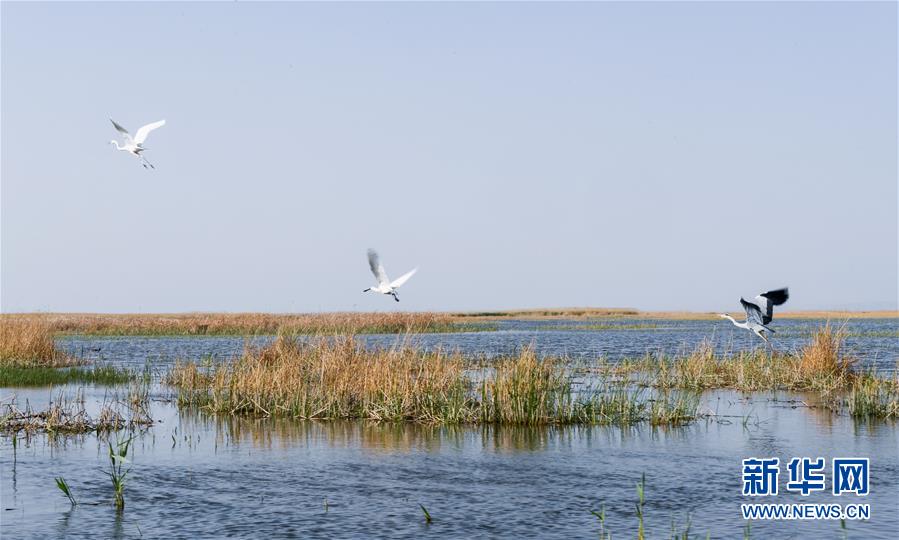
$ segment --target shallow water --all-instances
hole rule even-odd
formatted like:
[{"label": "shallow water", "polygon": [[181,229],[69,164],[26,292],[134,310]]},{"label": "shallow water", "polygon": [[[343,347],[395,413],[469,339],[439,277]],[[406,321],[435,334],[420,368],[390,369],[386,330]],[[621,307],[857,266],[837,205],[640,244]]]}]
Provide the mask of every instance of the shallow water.
[{"label": "shallow water", "polygon": [[[741,503],[760,502],[741,495],[741,459],[751,457],[781,457],[781,494],[764,502],[864,502],[872,504],[872,520],[847,523],[849,538],[895,538],[899,527],[899,424],[893,422],[862,423],[802,404],[812,399],[792,393],[705,393],[702,407],[719,416],[680,428],[612,427],[523,428],[505,427],[441,427],[363,422],[311,422],[265,419],[219,419],[176,409],[168,400],[170,390],[156,384],[151,401],[155,425],[135,439],[124,514],[118,515],[113,506],[104,442],[95,436],[20,439],[14,453],[10,437],[0,437],[0,534],[5,538],[88,537],[359,537],[484,537],[597,538],[599,523],[590,512],[604,505],[612,538],[636,536],[635,483],[646,473],[646,523],[650,538],[666,537],[673,521],[682,528],[690,515],[693,532],[701,538],[742,538]],[[547,322],[506,322],[500,332],[420,336],[423,345],[457,348],[469,353],[499,354],[531,343],[542,353],[587,357],[601,353],[610,358],[691,347],[713,328],[720,344],[733,350],[756,345],[741,334],[703,322],[661,321],[658,328],[590,331],[539,331]],[[102,348],[95,355],[114,364],[166,366],[176,358],[228,358],[243,348],[243,338],[71,338],[64,339],[68,347]],[[805,498],[786,492],[786,461],[795,456],[832,457],[871,457],[871,494],[863,498],[818,493]],[[850,321],[854,350],[865,364],[893,370],[899,347],[897,339],[876,337],[897,327],[895,321]],[[752,538],[840,538],[843,532],[835,521],[752,522]],[[0,399],[16,398],[42,409],[52,397],[49,389],[0,389]],[[813,322],[780,321],[781,347],[800,346]],[[92,386],[83,390],[89,409],[110,398],[110,389]],[[73,509],[54,483],[55,476],[64,476],[81,504]],[[395,336],[366,336],[370,343],[390,345]],[[435,520],[426,526],[418,504],[424,504]],[[78,386],[51,391],[75,394]]]}]

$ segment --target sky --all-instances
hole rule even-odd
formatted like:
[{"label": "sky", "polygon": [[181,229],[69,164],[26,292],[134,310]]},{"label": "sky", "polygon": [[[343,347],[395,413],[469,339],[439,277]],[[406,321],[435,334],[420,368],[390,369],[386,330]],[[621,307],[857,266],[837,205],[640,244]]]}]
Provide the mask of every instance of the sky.
[{"label": "sky", "polygon": [[[897,309],[897,5],[893,3],[390,3],[381,4],[265,3],[1,3],[0,12],[0,309],[4,311],[153,312],[212,311],[463,310],[576,306],[629,307],[648,310],[739,310],[739,297],[789,285],[789,309]],[[132,130],[157,119],[167,120],[145,143],[153,171],[108,144],[116,135],[109,118]],[[392,277],[420,266],[394,303],[391,297],[361,292],[374,283],[364,254],[375,247]]]}]

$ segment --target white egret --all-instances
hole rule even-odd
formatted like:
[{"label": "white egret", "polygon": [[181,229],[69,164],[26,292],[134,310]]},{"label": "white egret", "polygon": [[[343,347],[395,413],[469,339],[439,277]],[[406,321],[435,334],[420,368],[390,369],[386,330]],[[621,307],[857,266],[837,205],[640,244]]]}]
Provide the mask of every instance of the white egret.
[{"label": "white egret", "polygon": [[781,305],[785,303],[789,297],[788,289],[785,288],[766,292],[759,295],[751,302],[741,298],[740,301],[746,313],[746,322],[739,322],[726,314],[719,314],[720,317],[728,319],[737,327],[747,329],[751,331],[768,343],[768,339],[765,333],[776,333],[767,326],[773,319],[773,307]]},{"label": "white egret", "polygon": [[126,129],[111,119],[110,120],[117,131],[122,134],[124,141],[124,145],[119,145],[117,140],[111,140],[110,144],[115,146],[118,150],[128,152],[138,158],[144,168],[156,168],[150,164],[142,154],[145,149],[143,144],[150,132],[165,125],[165,119],[145,125],[138,129],[133,138]]},{"label": "white egret", "polygon": [[380,263],[378,254],[375,250],[369,249],[367,253],[369,263],[371,270],[378,282],[376,286],[365,289],[363,292],[373,292],[385,294],[393,296],[394,300],[399,302],[396,290],[408,280],[412,275],[416,273],[417,267],[393,281],[390,281],[384,268]]}]

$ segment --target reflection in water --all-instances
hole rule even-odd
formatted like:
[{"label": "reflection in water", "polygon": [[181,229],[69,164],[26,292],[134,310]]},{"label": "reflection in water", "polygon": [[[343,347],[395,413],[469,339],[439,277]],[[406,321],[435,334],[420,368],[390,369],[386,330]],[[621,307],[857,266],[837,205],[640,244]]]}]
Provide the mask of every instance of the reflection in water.
[{"label": "reflection in water", "polygon": [[[732,391],[705,394],[703,406],[718,415],[681,427],[628,426],[442,426],[350,421],[300,421],[287,419],[218,417],[176,408],[168,402],[153,402],[153,416],[159,422],[135,440],[123,514],[116,515],[107,479],[101,472],[108,459],[101,440],[93,436],[66,438],[35,436],[26,444],[19,443],[14,461],[8,439],[1,439],[3,501],[12,501],[16,511],[3,513],[3,537],[79,536],[121,537],[148,536],[281,536],[287,523],[300,536],[363,536],[374,530],[388,530],[397,537],[446,536],[501,536],[580,537],[595,533],[595,519],[588,511],[606,505],[607,529],[621,537],[633,534],[634,482],[647,473],[647,528],[662,535],[692,511],[694,531],[718,537],[740,536],[739,459],[749,456],[844,455],[847,451],[874,459],[877,487],[865,501],[874,505],[874,520],[852,526],[868,538],[891,537],[899,523],[892,495],[899,486],[899,426],[895,423],[858,424],[824,410],[803,405],[807,396],[786,393],[744,395]],[[758,537],[796,535],[800,531],[829,536],[837,529],[829,523],[760,523],[753,526]],[[54,490],[53,476],[64,475],[81,504],[74,508]],[[430,528],[422,529],[418,502],[424,502],[436,519]],[[832,502],[822,495],[801,502]],[[785,494],[778,502],[800,502]]]}]

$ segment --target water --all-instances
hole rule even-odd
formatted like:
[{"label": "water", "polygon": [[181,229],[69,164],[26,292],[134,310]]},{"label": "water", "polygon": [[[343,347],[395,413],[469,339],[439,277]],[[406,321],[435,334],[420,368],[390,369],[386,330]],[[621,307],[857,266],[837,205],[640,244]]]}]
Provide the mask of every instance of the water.
[{"label": "water", "polygon": [[[645,517],[650,539],[667,535],[673,521],[683,527],[690,513],[694,534],[716,538],[743,537],[740,503],[755,502],[741,495],[741,458],[811,456],[872,458],[871,494],[863,498],[817,494],[805,498],[785,492],[786,466],[782,466],[780,494],[770,502],[865,502],[873,506],[870,522],[847,522],[849,538],[895,538],[899,527],[899,424],[893,422],[862,423],[803,405],[810,397],[792,393],[756,393],[713,392],[704,395],[702,407],[720,416],[679,428],[619,427],[514,428],[510,427],[441,427],[360,422],[304,422],[268,419],[218,419],[177,410],[168,400],[169,390],[156,384],[150,400],[156,425],[135,440],[123,514],[117,514],[112,503],[105,442],[94,436],[20,439],[14,453],[10,437],[0,437],[0,533],[4,538],[247,537],[473,537],[596,538],[600,527],[591,512],[605,505],[608,529],[615,538],[636,536],[635,483],[647,473]],[[499,332],[421,336],[422,345],[455,348],[471,353],[498,354],[531,343],[539,352],[584,357],[601,354],[613,359],[650,350],[676,352],[717,331],[717,339],[732,350],[755,345],[741,334],[704,322],[659,321],[657,328],[590,331],[549,331],[538,327],[563,323],[506,321]],[[120,365],[143,366],[148,358],[162,367],[178,358],[226,358],[243,348],[243,338],[65,338],[66,345]],[[850,321],[851,346],[864,364],[894,370],[899,350],[896,337],[882,337],[896,328],[896,321]],[[839,521],[753,522],[752,538],[841,538]],[[799,347],[814,321],[778,321],[781,347]],[[51,390],[41,389],[0,389],[1,399],[29,400],[36,409],[47,405]],[[55,485],[55,476],[64,476],[81,504],[73,509]],[[109,396],[109,388],[86,387],[87,406],[95,408]],[[371,344],[392,344],[395,337],[367,336]],[[435,520],[427,526],[418,504],[425,505]]]},{"label": "water", "polygon": [[[572,327],[589,327],[592,322],[556,320],[526,321],[497,321],[498,331],[484,332],[426,334],[402,338],[407,342],[425,349],[440,347],[446,350],[458,350],[467,354],[492,356],[516,351],[525,346],[533,346],[539,354],[565,356],[577,359],[594,359],[601,356],[613,361],[626,357],[638,357],[648,352],[675,354],[691,350],[705,339],[711,339],[721,352],[745,350],[763,346],[761,340],[746,330],[735,328],[727,321],[630,320],[619,322],[601,322],[621,329],[573,330]],[[150,359],[154,368],[167,369],[177,360],[227,359],[239,354],[247,343],[262,344],[272,340],[270,336],[249,339],[241,336],[133,337],[73,337],[60,339],[60,345],[74,355],[140,369]],[[883,372],[895,372],[899,354],[899,319],[855,319],[845,323],[850,335],[846,342],[849,353],[859,357],[865,367],[874,367]],[[808,342],[809,335],[825,321],[784,319],[776,322],[776,348],[783,350],[794,350]],[[359,335],[358,339],[371,346],[394,347],[398,340],[397,335]],[[633,328],[640,324],[651,328]]]}]

